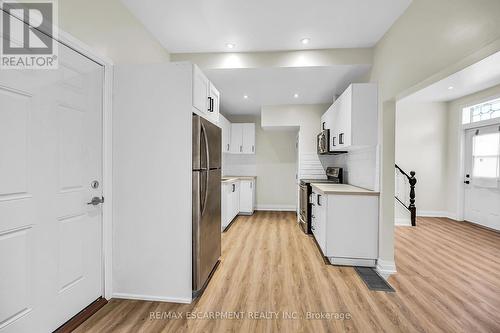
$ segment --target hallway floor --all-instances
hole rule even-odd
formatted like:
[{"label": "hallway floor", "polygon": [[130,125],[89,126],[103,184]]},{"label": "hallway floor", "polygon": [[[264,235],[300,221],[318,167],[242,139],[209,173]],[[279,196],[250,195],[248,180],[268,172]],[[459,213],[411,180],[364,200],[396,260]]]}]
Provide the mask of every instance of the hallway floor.
[{"label": "hallway floor", "polygon": [[[398,272],[388,280],[397,292],[391,293],[369,291],[352,268],[325,265],[313,239],[302,233],[297,225],[295,213],[279,212],[258,212],[251,216],[239,216],[222,238],[222,261],[202,297],[191,305],[114,299],[79,327],[75,332],[344,332],[500,332],[500,234],[468,224],[439,218],[419,218],[417,227],[396,227],[396,261]],[[210,320],[204,316],[229,315],[233,312],[233,318]],[[150,318],[153,311],[157,318]],[[244,314],[234,318],[239,312]]]}]

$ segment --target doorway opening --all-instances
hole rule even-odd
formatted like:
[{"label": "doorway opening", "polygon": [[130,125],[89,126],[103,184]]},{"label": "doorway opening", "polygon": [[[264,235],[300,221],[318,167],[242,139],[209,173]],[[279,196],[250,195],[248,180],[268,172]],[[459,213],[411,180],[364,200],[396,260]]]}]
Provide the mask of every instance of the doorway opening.
[{"label": "doorway opening", "polygon": [[[418,181],[416,185],[416,216],[421,217],[446,218],[457,221],[466,221],[500,231],[500,195],[499,170],[500,128],[500,51],[470,66],[397,101],[396,106],[396,127],[395,154],[396,164],[406,172],[415,171]],[[395,198],[395,225],[410,225],[409,213],[397,209],[399,202]]]}]

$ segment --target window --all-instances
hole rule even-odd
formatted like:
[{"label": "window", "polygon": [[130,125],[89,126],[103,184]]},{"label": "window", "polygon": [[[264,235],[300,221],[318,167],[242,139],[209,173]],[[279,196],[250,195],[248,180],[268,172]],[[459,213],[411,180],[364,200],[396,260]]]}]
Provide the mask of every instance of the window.
[{"label": "window", "polygon": [[499,133],[479,134],[473,137],[473,178],[499,178],[500,174],[500,131]]},{"label": "window", "polygon": [[465,108],[463,110],[462,124],[466,124],[473,123],[481,121],[488,120],[500,117],[500,99],[493,100],[473,106]]}]

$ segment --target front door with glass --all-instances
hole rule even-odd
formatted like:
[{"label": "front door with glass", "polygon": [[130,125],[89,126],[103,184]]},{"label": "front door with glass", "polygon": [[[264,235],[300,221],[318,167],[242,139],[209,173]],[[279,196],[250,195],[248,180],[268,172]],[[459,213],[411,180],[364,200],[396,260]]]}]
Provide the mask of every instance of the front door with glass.
[{"label": "front door with glass", "polygon": [[465,188],[464,195],[464,220],[485,226],[493,229],[500,230],[500,135],[500,125],[490,126],[467,130],[465,134],[465,147],[464,184]]}]

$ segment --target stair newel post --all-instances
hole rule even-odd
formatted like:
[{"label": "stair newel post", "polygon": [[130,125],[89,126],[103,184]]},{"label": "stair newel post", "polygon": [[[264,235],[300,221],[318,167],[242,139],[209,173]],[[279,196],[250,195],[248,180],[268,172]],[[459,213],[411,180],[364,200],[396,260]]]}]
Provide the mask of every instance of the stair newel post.
[{"label": "stair newel post", "polygon": [[409,183],[410,185],[410,204],[408,208],[409,208],[411,215],[411,222],[412,226],[416,226],[416,216],[415,195],[415,186],[417,182],[417,180],[415,177],[416,172],[412,171],[410,173]]}]

